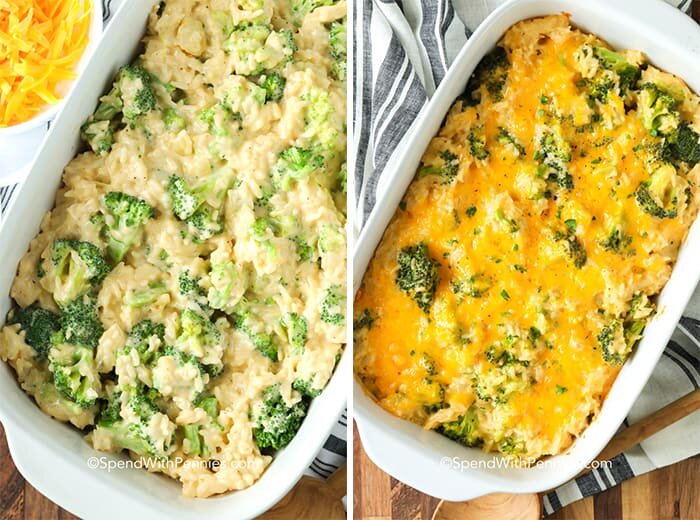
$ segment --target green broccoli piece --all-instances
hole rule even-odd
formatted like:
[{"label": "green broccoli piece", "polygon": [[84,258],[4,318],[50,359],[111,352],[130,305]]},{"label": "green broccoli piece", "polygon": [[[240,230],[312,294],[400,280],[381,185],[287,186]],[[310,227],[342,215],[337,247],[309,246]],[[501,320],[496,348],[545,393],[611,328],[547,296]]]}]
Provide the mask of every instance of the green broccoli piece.
[{"label": "green broccoli piece", "polygon": [[549,131],[545,131],[542,135],[539,142],[539,149],[535,151],[534,158],[542,163],[538,171],[538,175],[544,176],[547,181],[554,184],[557,187],[569,190],[573,189],[573,177],[568,170],[566,165],[571,159],[571,151],[569,143],[564,140],[559,134]]},{"label": "green broccoli piece", "polygon": [[308,402],[304,399],[288,407],[280,393],[278,385],[273,385],[264,389],[262,397],[263,402],[258,405],[253,416],[254,425],[253,432],[253,438],[259,449],[269,449],[278,450],[289,444],[300,428],[308,408]]},{"label": "green broccoli piece", "polygon": [[282,326],[285,328],[289,343],[292,348],[292,352],[296,354],[301,354],[304,350],[306,342],[308,338],[308,325],[306,319],[295,312],[291,312],[282,317],[280,321]]},{"label": "green broccoli piece", "polygon": [[149,283],[146,289],[135,291],[125,296],[124,303],[128,306],[134,308],[141,308],[151,304],[164,294],[168,294],[168,289],[164,282],[160,281]]},{"label": "green broccoli piece", "polygon": [[235,66],[235,73],[241,75],[255,75],[260,74],[265,70],[270,70],[292,59],[296,48],[293,32],[283,29],[277,32],[273,31],[271,26],[263,23],[247,23],[236,26],[230,36],[223,44],[223,50],[234,58]]},{"label": "green broccoli piece", "polygon": [[632,242],[632,238],[630,235],[626,234],[619,227],[613,227],[605,239],[599,243],[605,250],[617,253],[623,253]]},{"label": "green broccoli piece", "polygon": [[64,335],[59,331],[52,336],[52,345],[48,353],[49,369],[53,376],[53,384],[60,395],[83,408],[89,408],[95,405],[100,394],[101,388],[100,378],[96,367],[92,347],[65,343]]},{"label": "green broccoli piece", "polygon": [[406,246],[400,251],[397,259],[398,263],[398,269],[395,279],[396,286],[413,300],[428,315],[439,281],[438,269],[440,264],[429,255],[427,244],[422,242],[412,246]]},{"label": "green broccoli piece", "polygon": [[[135,388],[131,388],[126,392],[115,391],[101,411],[97,423],[97,429],[110,436],[113,444],[117,447],[128,450],[145,457],[152,457],[162,460],[166,459],[171,449],[173,432],[176,426],[168,420],[168,428],[164,433],[161,427],[164,415],[160,410],[154,399],[155,390],[142,386]],[[159,438],[154,437],[152,425],[154,421],[158,421]],[[122,416],[122,401],[126,401],[125,406],[130,411]]]},{"label": "green broccoli piece", "polygon": [[88,242],[68,239],[56,239],[52,245],[50,271],[54,284],[53,297],[60,306],[64,305],[98,286],[109,272],[110,268],[98,247]]},{"label": "green broccoli piece", "polygon": [[304,397],[314,398],[320,395],[323,389],[321,388],[315,388],[312,381],[297,379],[292,382],[292,388],[300,393]]},{"label": "green broccoli piece", "polygon": [[659,86],[653,83],[645,83],[641,88],[639,94],[637,112],[644,126],[652,136],[673,134],[679,126],[680,119],[676,107],[677,103],[671,94]]},{"label": "green broccoli piece", "polygon": [[497,47],[485,56],[477,66],[470,78],[464,92],[460,97],[464,105],[471,106],[477,105],[481,98],[480,87],[483,86],[485,90],[495,102],[503,100],[505,85],[507,81],[510,64],[506,50],[502,47]]},{"label": "green broccoli piece", "polygon": [[165,328],[163,324],[153,322],[153,321],[146,319],[134,325],[129,334],[124,348],[125,352],[135,349],[139,356],[140,361],[145,364],[149,362],[152,358],[155,350],[160,346],[164,344]]},{"label": "green broccoli piece", "polygon": [[185,352],[189,353],[199,358],[205,357],[210,349],[219,345],[221,338],[221,334],[216,325],[209,320],[209,318],[190,309],[185,309],[180,316],[180,333],[174,344]]},{"label": "green broccoli piece", "polygon": [[139,117],[147,113],[156,108],[156,96],[152,86],[154,77],[141,66],[137,64],[132,64],[121,68],[117,82],[123,105],[122,111],[125,122],[132,126],[134,126]]},{"label": "green broccoli piece", "polygon": [[358,318],[354,320],[353,325],[354,331],[358,331],[364,328],[371,329],[374,323],[377,319],[377,316],[373,314],[370,309],[365,308]]},{"label": "green broccoli piece", "polygon": [[342,21],[333,22],[330,27],[329,34],[330,51],[333,62],[331,69],[331,73],[334,78],[340,81],[345,81],[347,76],[347,45],[346,22],[346,18],[343,18]]},{"label": "green broccoli piece", "polygon": [[170,175],[166,189],[169,197],[171,209],[178,219],[185,221],[194,215],[205,202],[217,199],[221,203],[232,182],[232,171],[228,168],[222,168],[209,175],[203,180],[192,186],[182,177],[177,175]]},{"label": "green broccoli piece", "polygon": [[320,153],[327,154],[329,158],[334,154],[338,144],[339,128],[336,120],[332,116],[336,111],[335,106],[331,103],[329,93],[326,91],[313,86],[310,90],[302,95],[302,99],[307,102],[304,116],[305,128],[304,136],[314,143],[313,149]]},{"label": "green broccoli piece", "polygon": [[342,326],[345,322],[345,307],[346,297],[342,287],[334,284],[327,289],[321,306],[320,315],[320,320],[331,325]]},{"label": "green broccoli piece", "polygon": [[163,111],[163,121],[165,125],[167,130],[176,132],[185,128],[186,128],[186,119],[179,115],[175,109],[171,108],[168,108]]},{"label": "green broccoli piece", "polygon": [[602,350],[603,359],[607,362],[613,364],[622,364],[629,353],[627,346],[624,342],[622,322],[618,319],[614,319],[602,328],[597,337],[598,342]]},{"label": "green broccoli piece", "polygon": [[577,236],[573,232],[570,228],[566,233],[560,232],[554,232],[554,240],[562,243],[567,254],[573,262],[575,266],[580,269],[587,263],[587,253],[583,245]]},{"label": "green broccoli piece", "polygon": [[323,156],[315,154],[312,150],[293,146],[282,151],[279,156],[277,163],[273,168],[271,174],[273,184],[277,189],[287,190],[291,189],[295,182],[311,175],[321,169],[324,164],[324,160]]},{"label": "green broccoli piece", "polygon": [[183,440],[183,448],[185,453],[194,456],[201,456],[205,458],[209,458],[210,451],[204,439],[199,433],[200,425],[194,424],[183,425],[182,427],[184,439]]},{"label": "green broccoli piece", "polygon": [[303,18],[318,7],[334,5],[337,0],[292,0],[291,2],[292,12],[295,16],[298,25],[300,25]]},{"label": "green broccoli piece", "polygon": [[17,308],[13,310],[8,319],[8,324],[20,324],[20,330],[25,332],[24,340],[26,344],[32,347],[40,359],[46,359],[51,345],[51,336],[60,329],[59,316],[51,311],[39,307],[38,302],[32,304],[24,308]]},{"label": "green broccoli piece", "polygon": [[105,154],[111,150],[114,140],[113,131],[108,120],[96,120],[90,119],[81,126],[81,137],[90,147],[95,154],[100,156]]},{"label": "green broccoli piece", "polygon": [[306,262],[310,260],[314,257],[315,249],[309,244],[307,240],[300,236],[296,236],[292,238],[292,239],[296,246],[296,253],[300,262]]},{"label": "green broccoli piece", "polygon": [[233,261],[228,261],[224,263],[212,263],[209,275],[211,284],[207,296],[208,303],[211,308],[225,311],[223,312],[231,311],[236,302],[232,300],[232,292],[236,283],[240,276]]},{"label": "green broccoli piece", "polygon": [[671,159],[677,161],[688,163],[691,168],[700,162],[700,135],[692,129],[687,122],[682,122],[678,127],[677,132],[669,137],[668,152]]},{"label": "green broccoli piece", "polygon": [[635,192],[635,197],[638,204],[643,211],[657,218],[675,218],[678,213],[678,199],[674,183],[676,172],[672,165],[665,164],[655,170],[651,177],[651,180],[641,182]]},{"label": "green broccoli piece", "polygon": [[84,346],[90,348],[96,348],[104,331],[104,328],[98,315],[96,298],[92,295],[85,295],[68,303],[62,307],[59,317],[59,322],[63,341],[75,345]]},{"label": "green broccoli piece", "polygon": [[206,312],[209,311],[209,304],[206,290],[200,285],[201,277],[197,276],[191,276],[188,269],[180,273],[178,277],[178,292],[182,295],[188,297],[190,301],[196,303],[202,311]]},{"label": "green broccoli piece", "polygon": [[187,218],[185,222],[189,225],[192,233],[192,238],[195,243],[201,243],[217,235],[223,233],[224,229],[223,214],[218,210],[205,205],[196,210],[194,214]]},{"label": "green broccoli piece", "polygon": [[102,199],[107,210],[105,216],[105,233],[107,241],[107,252],[111,259],[116,263],[120,262],[131,247],[139,241],[142,234],[142,229],[147,220],[153,217],[154,211],[152,207],[143,200],[121,192],[109,192]]},{"label": "green broccoli piece", "polygon": [[324,224],[321,228],[319,235],[318,244],[321,253],[336,252],[344,248],[345,240],[344,234],[342,228],[339,226],[328,224]]},{"label": "green broccoli piece", "polygon": [[243,305],[240,305],[238,310],[233,315],[233,326],[247,336],[260,354],[274,362],[278,361],[279,351],[278,346],[270,335],[260,331],[256,330],[254,318],[251,311]]},{"label": "green broccoli piece", "polygon": [[640,68],[629,63],[622,55],[604,47],[597,46],[593,46],[593,53],[601,66],[605,69],[613,71],[617,74],[619,81],[620,94],[623,95],[635,86],[640,76]]},{"label": "green broccoli piece", "polygon": [[469,147],[471,155],[476,159],[480,160],[484,160],[488,158],[490,154],[485,145],[485,140],[482,134],[475,129],[472,129],[469,134],[468,138],[469,142]]},{"label": "green broccoli piece", "polygon": [[[441,179],[441,184],[450,184],[454,181],[459,169],[459,159],[455,154],[448,150],[442,150],[438,156],[438,162],[433,164],[423,164],[418,171],[418,176],[433,175],[438,175]],[[486,154],[483,158],[488,157],[488,152],[481,150]]]},{"label": "green broccoli piece", "polygon": [[454,421],[441,424],[437,430],[440,433],[453,440],[470,447],[480,447],[483,443],[483,439],[477,435],[478,425],[478,419],[475,407],[470,407],[465,414]]},{"label": "green broccoli piece", "polygon": [[523,156],[526,154],[524,146],[515,138],[515,136],[506,129],[502,127],[499,127],[499,132],[497,136],[497,140],[500,144],[507,145],[511,145],[516,152],[518,156]]},{"label": "green broccoli piece", "polygon": [[264,103],[280,101],[283,97],[286,83],[286,79],[280,74],[273,72],[269,72],[262,76],[259,85],[265,92],[264,99]]},{"label": "green broccoli piece", "polygon": [[231,135],[231,130],[242,130],[242,115],[238,112],[233,112],[228,104],[220,102],[206,109],[202,110],[199,114],[199,119],[207,124],[209,132],[216,137],[226,137]]}]

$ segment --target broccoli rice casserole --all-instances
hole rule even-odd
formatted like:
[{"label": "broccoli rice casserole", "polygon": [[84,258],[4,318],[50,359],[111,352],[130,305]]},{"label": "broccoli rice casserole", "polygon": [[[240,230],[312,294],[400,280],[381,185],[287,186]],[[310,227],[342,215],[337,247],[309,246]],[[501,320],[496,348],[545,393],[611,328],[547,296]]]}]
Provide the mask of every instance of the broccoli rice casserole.
[{"label": "broccoli rice casserole", "polygon": [[86,149],[66,166],[54,209],[47,214],[20,265],[10,293],[15,303],[0,334],[0,357],[12,366],[22,387],[46,414],[82,429],[93,448],[148,459],[148,468],[181,481],[185,496],[205,497],[253,485],[270,463],[275,452],[290,442],[300,427],[311,400],[324,389],[342,353],[345,340],[346,251],[345,2],[332,0],[169,0],[153,6],[140,58],[120,69],[112,87],[80,130]]},{"label": "broccoli rice casserole", "polygon": [[652,66],[639,51],[613,51],[606,43],[571,26],[566,14],[526,20],[509,28],[496,48],[481,61],[425,152],[419,168],[372,258],[355,299],[355,373],[368,392],[390,413],[439,432],[459,442],[527,462],[565,451],[595,417],[623,363],[630,356],[655,308],[656,297],[667,282],[679,250],[698,211],[700,167],[700,99],[678,78]]}]

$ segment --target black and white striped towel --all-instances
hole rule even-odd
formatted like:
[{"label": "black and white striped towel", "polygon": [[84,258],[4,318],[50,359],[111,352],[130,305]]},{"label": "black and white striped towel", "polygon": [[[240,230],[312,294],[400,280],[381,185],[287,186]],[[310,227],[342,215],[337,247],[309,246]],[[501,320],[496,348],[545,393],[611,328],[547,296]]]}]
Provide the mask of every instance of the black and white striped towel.
[{"label": "black and white striped towel", "polygon": [[[387,188],[383,173],[402,149],[404,138],[417,115],[444,76],[453,59],[476,27],[502,0],[365,0],[356,3],[353,20],[355,33],[354,54],[352,152],[356,153],[355,182],[356,209],[355,232],[360,230],[380,194]],[[695,413],[615,459],[611,468],[595,470],[567,483],[544,497],[544,512],[549,514],[574,501],[612,487],[629,478],[692,456],[700,452],[700,413]],[[697,290],[653,375],[626,420],[632,423],[700,386],[700,291]],[[689,14],[692,0],[672,0],[673,4]]]},{"label": "black and white striped towel", "polygon": [[[344,463],[347,457],[347,412],[344,411],[321,450],[305,473],[310,476],[324,479],[330,476],[338,467]],[[2,216],[16,192],[18,185],[0,187],[0,221]],[[102,0],[105,25],[123,0]],[[12,165],[0,164],[0,165],[13,171]]]}]

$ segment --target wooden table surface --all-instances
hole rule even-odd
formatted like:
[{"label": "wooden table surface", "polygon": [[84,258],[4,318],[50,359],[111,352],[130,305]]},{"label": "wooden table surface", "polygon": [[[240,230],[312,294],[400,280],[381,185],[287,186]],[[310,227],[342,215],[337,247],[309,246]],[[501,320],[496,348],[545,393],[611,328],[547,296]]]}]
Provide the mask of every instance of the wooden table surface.
[{"label": "wooden table surface", "polygon": [[[638,476],[606,491],[571,504],[546,519],[555,520],[700,520],[700,455],[676,464]],[[363,450],[356,426],[354,432],[354,518],[365,520],[430,520],[439,500],[421,493],[386,474],[370,461]]]}]

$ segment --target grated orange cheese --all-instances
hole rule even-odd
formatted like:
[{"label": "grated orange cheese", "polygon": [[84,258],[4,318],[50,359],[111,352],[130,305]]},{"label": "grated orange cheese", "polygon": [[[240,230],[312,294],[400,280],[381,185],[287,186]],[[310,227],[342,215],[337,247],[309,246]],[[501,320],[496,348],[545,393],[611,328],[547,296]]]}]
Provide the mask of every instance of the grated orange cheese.
[{"label": "grated orange cheese", "polygon": [[57,88],[60,82],[74,78],[75,74],[73,69],[83,52],[88,40],[91,7],[90,0],[0,0],[0,128],[14,125],[26,121],[44,109],[48,105],[57,103],[61,96]]}]

